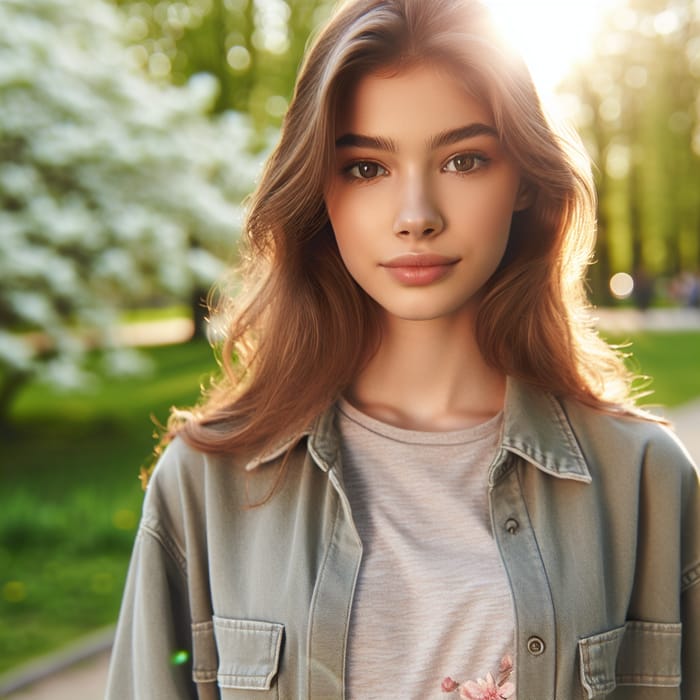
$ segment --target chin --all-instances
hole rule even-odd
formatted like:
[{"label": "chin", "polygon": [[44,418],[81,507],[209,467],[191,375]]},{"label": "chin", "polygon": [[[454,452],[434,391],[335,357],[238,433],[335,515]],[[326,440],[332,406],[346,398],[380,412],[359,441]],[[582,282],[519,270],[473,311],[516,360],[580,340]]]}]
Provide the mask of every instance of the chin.
[{"label": "chin", "polygon": [[438,309],[432,308],[390,308],[384,307],[384,311],[389,316],[404,321],[424,322],[442,320],[457,320],[461,318],[471,318],[476,311],[469,306],[463,306],[456,308],[442,308]]}]

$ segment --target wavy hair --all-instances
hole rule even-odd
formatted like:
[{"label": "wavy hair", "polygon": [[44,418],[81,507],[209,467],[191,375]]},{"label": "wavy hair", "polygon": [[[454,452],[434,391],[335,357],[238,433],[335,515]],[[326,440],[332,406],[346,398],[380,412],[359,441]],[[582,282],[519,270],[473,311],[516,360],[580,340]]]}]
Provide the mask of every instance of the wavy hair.
[{"label": "wavy hair", "polygon": [[278,144],[268,160],[257,189],[250,198],[243,238],[243,261],[237,277],[243,288],[238,294],[226,294],[227,330],[221,351],[222,378],[208,390],[198,408],[176,428],[190,444],[206,452],[257,451],[302,434],[309,424],[349,386],[380,341],[378,307],[351,278],[341,259],[325,207],[324,190],[334,158],[336,112],[343,98],[361,76],[389,68],[399,69],[427,60],[443,64],[491,109],[498,134],[531,191],[532,203],[525,211],[515,212],[505,258],[487,284],[477,320],[477,339],[485,359],[497,369],[559,395],[572,397],[607,411],[631,411],[630,380],[619,355],[599,338],[587,320],[584,278],[595,238],[595,194],[588,160],[576,138],[559,133],[546,118],[526,65],[500,38],[483,6],[474,0],[348,0],[341,5],[307,50]]}]

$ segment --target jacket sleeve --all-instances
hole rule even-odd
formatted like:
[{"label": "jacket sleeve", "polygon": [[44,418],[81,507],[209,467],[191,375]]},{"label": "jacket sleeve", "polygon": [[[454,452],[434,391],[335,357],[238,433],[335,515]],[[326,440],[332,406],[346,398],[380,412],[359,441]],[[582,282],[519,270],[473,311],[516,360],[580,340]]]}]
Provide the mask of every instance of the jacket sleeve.
[{"label": "jacket sleeve", "polygon": [[683,487],[683,541],[682,545],[684,566],[682,574],[681,591],[681,609],[683,630],[682,667],[682,700],[697,700],[700,696],[700,515],[700,475],[696,467],[688,471]]},{"label": "jacket sleeve", "polygon": [[197,697],[197,689],[192,680],[192,644],[184,559],[172,541],[162,532],[157,523],[144,515],[137,537],[130,565],[110,664],[106,700],[183,700]]},{"label": "jacket sleeve", "polygon": [[700,696],[700,670],[698,662],[700,658],[700,580],[700,563],[695,570],[696,583],[684,591],[682,600],[683,630],[682,691],[682,700],[697,700]]}]

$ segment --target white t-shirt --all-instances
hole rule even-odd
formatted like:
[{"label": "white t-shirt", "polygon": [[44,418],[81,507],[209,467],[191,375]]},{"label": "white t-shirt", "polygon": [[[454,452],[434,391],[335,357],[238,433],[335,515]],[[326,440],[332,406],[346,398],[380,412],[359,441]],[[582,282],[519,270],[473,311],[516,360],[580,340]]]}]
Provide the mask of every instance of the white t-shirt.
[{"label": "white t-shirt", "polygon": [[350,623],[346,684],[349,699],[396,698],[423,700],[448,698],[441,691],[441,680],[448,675],[460,682],[498,675],[500,659],[513,653],[514,617],[510,589],[490,524],[487,473],[497,452],[502,424],[502,414],[474,427],[450,432],[423,432],[397,428],[367,416],[345,401],[339,403],[339,428],[342,438],[343,478],[364,551]]}]

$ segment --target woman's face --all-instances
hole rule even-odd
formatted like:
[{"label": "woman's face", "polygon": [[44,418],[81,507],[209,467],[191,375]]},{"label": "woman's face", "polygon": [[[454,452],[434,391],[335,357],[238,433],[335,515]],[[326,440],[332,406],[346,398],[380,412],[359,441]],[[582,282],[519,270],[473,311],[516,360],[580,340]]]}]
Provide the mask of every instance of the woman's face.
[{"label": "woman's face", "polygon": [[478,306],[481,289],[499,265],[507,244],[513,211],[526,206],[526,196],[521,190],[519,172],[498,140],[490,110],[469,94],[447,71],[426,64],[395,74],[371,74],[361,79],[341,106],[336,127],[336,159],[324,197],[342,259],[356,282],[388,313],[407,320],[425,320],[464,313],[473,314]]}]

